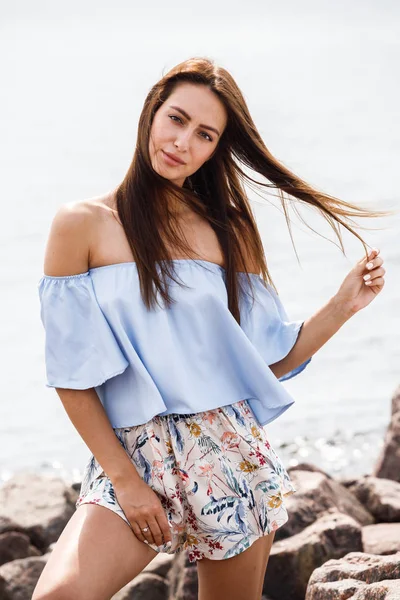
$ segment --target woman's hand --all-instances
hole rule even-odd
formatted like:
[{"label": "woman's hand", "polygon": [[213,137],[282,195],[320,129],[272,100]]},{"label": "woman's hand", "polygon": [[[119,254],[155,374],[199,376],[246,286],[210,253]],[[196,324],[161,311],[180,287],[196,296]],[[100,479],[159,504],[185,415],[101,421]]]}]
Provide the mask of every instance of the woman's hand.
[{"label": "woman's hand", "polygon": [[345,312],[353,314],[366,307],[382,290],[385,282],[384,277],[386,271],[383,267],[383,259],[379,256],[379,249],[374,249],[368,254],[368,259],[364,257],[352,269],[345,278],[334,298],[340,308]]},{"label": "woman's hand", "polygon": [[[113,486],[119,503],[131,525],[136,536],[140,541],[155,544],[159,546],[165,543],[172,542],[170,529],[166,515],[158,496],[151,487],[142,480],[135,480],[133,481],[114,483]],[[147,526],[148,530],[144,532],[143,531]]]}]

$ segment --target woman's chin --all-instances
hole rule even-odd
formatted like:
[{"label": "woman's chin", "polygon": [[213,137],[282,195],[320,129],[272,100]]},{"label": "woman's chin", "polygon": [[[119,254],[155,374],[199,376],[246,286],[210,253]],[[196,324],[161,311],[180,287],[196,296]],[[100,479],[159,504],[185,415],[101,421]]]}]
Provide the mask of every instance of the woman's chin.
[{"label": "woman's chin", "polygon": [[164,167],[161,165],[152,163],[152,167],[155,172],[160,176],[165,179],[170,181],[182,187],[183,183],[184,183],[184,179],[180,178],[178,179],[172,175],[168,167]]}]

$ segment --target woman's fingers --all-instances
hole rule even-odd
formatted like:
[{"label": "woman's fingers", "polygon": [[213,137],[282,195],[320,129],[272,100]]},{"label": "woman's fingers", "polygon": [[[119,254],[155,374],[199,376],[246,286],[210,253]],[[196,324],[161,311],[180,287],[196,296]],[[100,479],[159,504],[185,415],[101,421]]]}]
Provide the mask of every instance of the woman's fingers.
[{"label": "woman's fingers", "polygon": [[377,257],[380,252],[380,250],[376,248],[372,248],[369,254],[369,257],[372,258]]},{"label": "woman's fingers", "polygon": [[158,512],[153,515],[146,514],[146,517],[138,518],[135,520],[130,521],[136,537],[141,541],[159,546],[165,543],[171,542],[171,533],[167,518],[164,512]]},{"label": "woman's fingers", "polygon": [[160,546],[163,542],[167,543],[171,541],[171,534],[167,517],[158,494],[148,485],[143,481],[136,484],[134,489],[128,484],[123,484],[116,489],[116,494],[122,509],[125,513],[135,535],[140,541]]},{"label": "woman's fingers", "polygon": [[163,544],[163,537],[162,532],[157,521],[155,517],[151,517],[148,521],[149,526],[154,542],[157,546],[159,546]]},{"label": "woman's fingers", "polygon": [[367,274],[362,277],[367,285],[376,284],[377,282],[377,278],[381,278],[385,275],[386,271],[383,267],[379,267],[374,269]]},{"label": "woman's fingers", "polygon": [[[136,536],[142,541],[160,546],[164,543],[171,542],[171,534],[167,519],[164,515],[158,515],[158,521],[156,516],[152,517],[147,517],[147,522],[141,521],[132,525]],[[160,524],[160,520],[164,525]]]},{"label": "woman's fingers", "polygon": [[383,264],[383,260],[381,257],[377,257],[375,258],[370,260],[366,263],[365,268],[369,271],[373,269],[382,265]]},{"label": "woman's fingers", "polygon": [[[145,543],[148,543],[148,540],[144,537],[144,533],[142,533],[140,526],[134,521],[130,520],[131,525],[134,533],[137,538],[141,541]],[[143,525],[143,527],[146,527],[146,525]]]},{"label": "woman's fingers", "polygon": [[379,285],[380,286],[384,284],[384,278],[382,277],[377,277],[364,282],[366,285],[373,286]]},{"label": "woman's fingers", "polygon": [[382,267],[384,261],[379,255],[379,249],[373,248],[369,255],[368,261],[365,265],[366,273],[362,275],[366,286],[378,286],[383,287],[384,283],[385,283],[384,278],[386,271],[384,267]]},{"label": "woman's fingers", "polygon": [[380,250],[376,248],[372,248],[370,252],[369,252],[367,256],[364,255],[357,264],[358,268],[358,269],[362,269],[366,268],[368,264],[373,263],[374,263],[378,260],[382,260],[379,256]]},{"label": "woman's fingers", "polygon": [[165,514],[163,512],[157,515],[156,514],[157,521],[163,536],[164,540],[165,543],[172,542],[172,538],[170,526]]},{"label": "woman's fingers", "polygon": [[152,521],[151,517],[147,516],[145,520],[139,520],[138,523],[141,533],[144,537],[145,541],[149,543],[154,544],[155,543],[155,539],[153,535]]},{"label": "woman's fingers", "polygon": [[[382,266],[384,261],[380,256],[376,256],[373,258],[369,258],[368,262],[364,264],[361,264],[361,273],[365,282],[370,281],[376,277],[384,275],[385,271]],[[362,262],[366,261],[364,258]],[[369,282],[368,285],[372,285]]]}]

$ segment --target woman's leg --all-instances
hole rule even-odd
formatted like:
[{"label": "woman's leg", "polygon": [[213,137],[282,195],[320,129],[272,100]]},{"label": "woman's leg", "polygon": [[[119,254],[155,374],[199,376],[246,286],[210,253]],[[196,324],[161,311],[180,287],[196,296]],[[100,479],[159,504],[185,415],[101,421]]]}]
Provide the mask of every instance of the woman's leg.
[{"label": "woman's leg", "polygon": [[37,583],[31,600],[108,600],[119,590],[130,581],[156,556],[157,552],[137,539],[127,523],[117,514],[105,507],[94,504],[83,504],[78,507],[61,534]]},{"label": "woman's leg", "polygon": [[198,600],[261,600],[262,590],[266,568],[275,533],[271,531],[271,534],[261,537],[246,550],[232,558],[219,560],[202,559],[197,562],[199,589]]}]

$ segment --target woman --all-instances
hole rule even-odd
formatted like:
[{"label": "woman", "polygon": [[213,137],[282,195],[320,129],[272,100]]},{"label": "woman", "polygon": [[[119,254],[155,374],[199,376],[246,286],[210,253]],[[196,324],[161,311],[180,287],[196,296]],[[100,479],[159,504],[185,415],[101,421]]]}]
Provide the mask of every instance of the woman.
[{"label": "woman", "polygon": [[[116,191],[103,197],[66,204],[55,214],[47,245],[43,277],[39,284],[41,315],[46,331],[47,386],[55,387],[68,415],[92,454],[86,467],[76,511],[65,527],[36,586],[33,599],[108,599],[133,578],[160,552],[188,551],[190,561],[198,561],[199,599],[260,599],[267,562],[276,529],[288,520],[283,497],[296,491],[262,427],[279,416],[294,402],[280,382],[302,372],[318,349],[329,340],[350,317],[370,303],[383,288],[385,270],[378,250],[368,251],[363,240],[348,224],[352,216],[367,217],[381,215],[317,192],[279,163],[267,150],[251,118],[243,96],[229,72],[206,59],[193,58],[175,67],[150,90],[140,117],[136,150],[129,171]],[[341,242],[338,225],[343,225],[363,242],[365,253],[327,304],[306,321],[290,321],[268,274],[262,243],[242,183],[257,183],[241,169],[244,164],[267,179],[258,185],[277,189],[286,210],[284,193],[317,208],[330,223]]]}]

